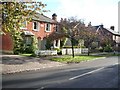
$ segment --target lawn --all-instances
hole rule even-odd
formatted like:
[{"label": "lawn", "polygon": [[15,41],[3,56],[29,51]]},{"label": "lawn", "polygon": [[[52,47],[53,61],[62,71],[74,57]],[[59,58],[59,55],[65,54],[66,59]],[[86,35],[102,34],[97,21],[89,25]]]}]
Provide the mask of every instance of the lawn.
[{"label": "lawn", "polygon": [[75,56],[74,58],[71,56],[63,56],[61,57],[54,57],[50,59],[53,61],[55,61],[67,63],[78,63],[82,61],[93,60],[97,58],[100,58],[104,56]]},{"label": "lawn", "polygon": [[29,57],[33,55],[31,54],[20,54],[20,56],[25,56]]}]

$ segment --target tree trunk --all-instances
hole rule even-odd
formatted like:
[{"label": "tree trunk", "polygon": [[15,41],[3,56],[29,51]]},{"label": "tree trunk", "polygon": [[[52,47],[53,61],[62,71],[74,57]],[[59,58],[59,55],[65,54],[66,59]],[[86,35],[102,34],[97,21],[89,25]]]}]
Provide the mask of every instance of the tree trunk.
[{"label": "tree trunk", "polygon": [[73,38],[71,38],[72,50],[72,55],[74,59],[74,51],[73,42]]},{"label": "tree trunk", "polygon": [[90,54],[90,46],[88,44],[88,57]]}]

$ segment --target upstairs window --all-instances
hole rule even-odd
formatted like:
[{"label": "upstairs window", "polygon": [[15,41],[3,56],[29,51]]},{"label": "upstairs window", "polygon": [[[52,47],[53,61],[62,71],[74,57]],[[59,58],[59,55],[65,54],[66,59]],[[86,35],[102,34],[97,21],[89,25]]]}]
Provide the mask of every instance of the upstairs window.
[{"label": "upstairs window", "polygon": [[33,30],[35,31],[39,31],[39,23],[37,22],[33,22]]},{"label": "upstairs window", "polygon": [[58,32],[58,28],[59,29],[57,24],[55,27],[55,31]]},{"label": "upstairs window", "polygon": [[27,21],[23,21],[25,22],[22,22],[20,29],[27,29]]},{"label": "upstairs window", "polygon": [[46,32],[50,32],[51,30],[51,25],[47,23],[45,29]]}]

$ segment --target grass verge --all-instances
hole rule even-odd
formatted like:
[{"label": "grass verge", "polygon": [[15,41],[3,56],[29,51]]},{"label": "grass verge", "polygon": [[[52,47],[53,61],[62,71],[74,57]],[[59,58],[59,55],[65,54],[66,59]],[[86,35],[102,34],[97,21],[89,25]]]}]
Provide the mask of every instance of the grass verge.
[{"label": "grass verge", "polygon": [[97,58],[100,58],[104,56],[75,56],[74,58],[71,56],[63,56],[61,57],[54,57],[50,59],[53,61],[54,61],[66,63],[78,63],[82,61],[93,60]]},{"label": "grass verge", "polygon": [[31,54],[20,54],[20,56],[24,56],[29,57],[33,55]]}]

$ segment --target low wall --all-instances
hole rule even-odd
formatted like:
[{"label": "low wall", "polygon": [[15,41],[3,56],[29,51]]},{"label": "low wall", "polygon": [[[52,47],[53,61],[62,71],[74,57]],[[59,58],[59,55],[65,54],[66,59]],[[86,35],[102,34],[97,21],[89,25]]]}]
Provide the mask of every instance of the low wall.
[{"label": "low wall", "polygon": [[[76,55],[85,54],[83,53],[88,53],[88,48],[75,48],[74,50],[74,54]],[[63,48],[62,51],[62,55],[71,55],[72,53],[72,49],[70,48]]]},{"label": "low wall", "polygon": [[49,55],[57,55],[57,50],[37,50],[36,49],[35,54],[40,56]]}]

